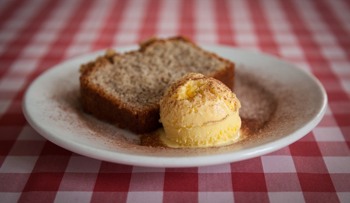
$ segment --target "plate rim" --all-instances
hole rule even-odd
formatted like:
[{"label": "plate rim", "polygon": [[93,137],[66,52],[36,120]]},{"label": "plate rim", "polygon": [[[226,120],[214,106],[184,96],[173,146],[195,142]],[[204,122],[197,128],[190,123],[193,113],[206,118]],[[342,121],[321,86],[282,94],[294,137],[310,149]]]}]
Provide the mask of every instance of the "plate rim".
[{"label": "plate rim", "polygon": [[[60,68],[66,64],[76,60],[81,60],[103,54],[106,50],[99,50],[90,52],[67,59],[51,67],[42,73],[31,82],[30,86],[26,89],[24,97],[22,101],[22,110],[27,121],[41,136],[59,146],[69,151],[99,160],[122,164],[146,167],[170,167],[174,168],[187,167],[194,167],[205,166],[236,162],[264,155],[290,145],[305,136],[317,126],[325,114],[328,100],[327,94],[321,82],[312,74],[303,69],[299,68],[294,64],[269,54],[258,51],[252,51],[220,44],[203,44],[202,47],[207,50],[218,49],[227,49],[237,51],[246,54],[255,54],[285,63],[293,67],[293,69],[306,76],[317,86],[321,96],[322,96],[322,103],[315,116],[306,123],[300,128],[289,134],[280,138],[260,145],[256,147],[230,152],[200,156],[180,157],[159,156],[143,155],[103,150],[104,149],[93,148],[80,143],[64,141],[63,139],[58,139],[56,135],[36,123],[31,116],[27,105],[29,96],[35,85],[37,83],[52,72]],[[116,47],[115,49],[119,51],[127,51],[135,48],[135,45],[126,46]],[[208,157],[211,160],[208,164]],[[280,143],[289,143],[287,144],[278,144]],[[103,157],[100,153],[104,153]],[[235,157],[231,155],[235,153]],[[219,55],[221,53],[215,53]]]}]

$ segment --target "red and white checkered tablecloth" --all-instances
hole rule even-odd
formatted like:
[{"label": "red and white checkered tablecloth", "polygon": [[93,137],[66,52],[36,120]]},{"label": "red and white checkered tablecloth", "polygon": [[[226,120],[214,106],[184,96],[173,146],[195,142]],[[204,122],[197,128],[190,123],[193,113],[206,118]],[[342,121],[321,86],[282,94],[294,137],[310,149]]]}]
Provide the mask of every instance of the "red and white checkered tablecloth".
[{"label": "red and white checkered tablecloth", "polygon": [[[55,1],[37,0],[0,0],[0,202],[186,202],[341,202],[346,203],[350,202],[350,1],[342,0],[264,0],[260,1],[252,0],[202,0],[118,0],[114,1],[70,0]],[[85,157],[66,150],[46,140],[33,130],[26,121],[21,109],[23,96],[27,88],[34,79],[44,71],[70,57],[96,50],[136,43],[151,36],[172,36],[181,34],[187,36],[200,43],[223,44],[250,50],[257,50],[277,56],[313,73],[321,82],[327,91],[329,102],[326,115],[319,125],[303,138],[291,145],[273,153],[244,161],[206,167],[174,169],[170,168],[146,168],[109,163]]]}]

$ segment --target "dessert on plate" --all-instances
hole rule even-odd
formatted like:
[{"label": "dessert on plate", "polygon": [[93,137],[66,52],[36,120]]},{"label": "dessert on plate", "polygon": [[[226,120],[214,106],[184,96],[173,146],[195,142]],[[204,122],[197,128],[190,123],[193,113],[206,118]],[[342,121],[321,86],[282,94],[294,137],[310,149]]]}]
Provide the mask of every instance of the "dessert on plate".
[{"label": "dessert on plate", "polygon": [[95,60],[81,66],[80,71],[80,99],[82,107],[84,111],[91,114],[97,118],[114,124],[121,128],[128,129],[136,133],[145,133],[153,131],[161,127],[159,109],[159,103],[163,95],[166,88],[186,74],[192,72],[198,73],[215,78],[220,81],[232,90],[234,82],[234,63],[222,58],[215,54],[204,50],[189,40],[183,37],[173,37],[166,39],[152,39],[140,44],[140,49],[124,53],[120,53],[110,50],[103,56],[99,57]]}]

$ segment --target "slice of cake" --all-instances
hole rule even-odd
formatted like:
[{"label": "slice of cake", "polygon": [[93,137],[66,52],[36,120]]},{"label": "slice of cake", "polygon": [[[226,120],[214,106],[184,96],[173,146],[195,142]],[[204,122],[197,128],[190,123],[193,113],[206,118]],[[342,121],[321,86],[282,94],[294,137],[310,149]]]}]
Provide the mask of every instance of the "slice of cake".
[{"label": "slice of cake", "polygon": [[187,73],[192,72],[202,73],[204,75],[213,77],[221,81],[230,88],[233,88],[234,80],[234,64],[231,62],[220,57],[215,54],[202,49],[184,37],[174,37],[166,39],[151,39],[141,44],[139,50],[129,52],[121,54],[110,50],[103,56],[98,58],[94,61],[81,66],[80,86],[81,96],[81,103],[84,110],[99,119],[104,120],[116,125],[121,128],[125,128],[137,133],[144,133],[152,131],[161,126],[159,119],[159,102],[166,88],[172,83]]}]

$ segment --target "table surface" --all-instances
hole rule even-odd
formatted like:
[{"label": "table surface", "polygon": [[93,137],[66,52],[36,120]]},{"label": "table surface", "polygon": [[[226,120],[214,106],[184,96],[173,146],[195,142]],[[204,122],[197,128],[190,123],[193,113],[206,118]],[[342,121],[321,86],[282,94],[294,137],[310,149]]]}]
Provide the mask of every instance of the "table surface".
[{"label": "table surface", "polygon": [[[0,197],[1,202],[186,202],[350,202],[350,1],[331,0],[308,1],[301,0],[227,1],[162,0],[98,1],[69,0],[55,1],[36,0],[31,1],[13,0],[1,0],[0,5]],[[323,84],[327,92],[329,101],[326,114],[318,126],[300,140],[278,151],[245,161],[205,167],[183,168],[148,168],[115,164],[89,158],[68,151],[44,139],[27,123],[21,109],[23,96],[27,88],[36,77],[49,68],[71,57],[97,50],[137,43],[152,36],[168,37],[182,34],[199,43],[223,44],[244,49],[265,52],[295,64],[300,68],[312,72]]]}]

